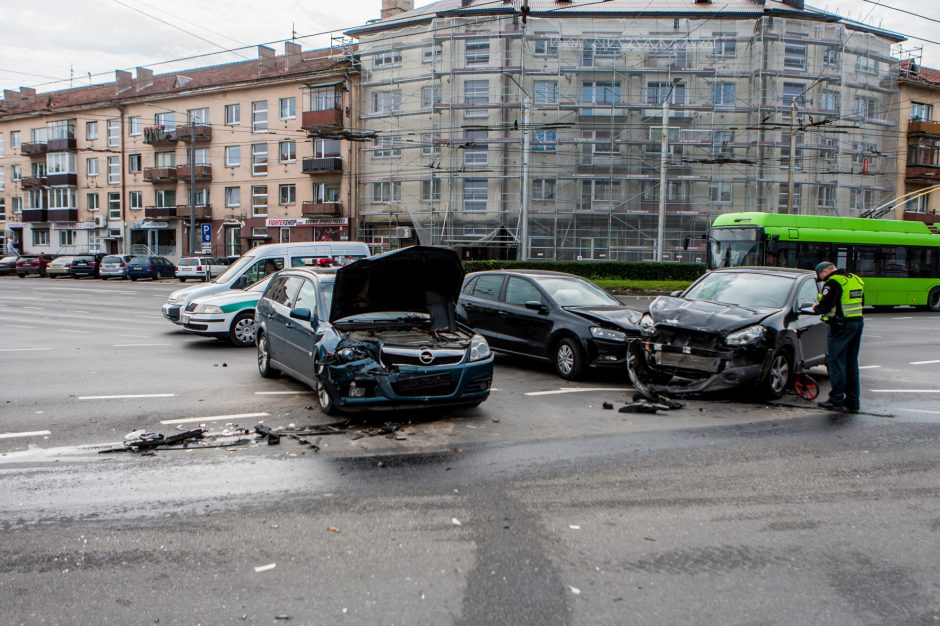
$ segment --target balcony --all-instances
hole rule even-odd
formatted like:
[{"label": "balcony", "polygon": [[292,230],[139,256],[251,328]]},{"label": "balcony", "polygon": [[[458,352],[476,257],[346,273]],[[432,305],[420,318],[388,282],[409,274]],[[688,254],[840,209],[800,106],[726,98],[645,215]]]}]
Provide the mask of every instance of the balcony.
[{"label": "balcony", "polygon": [[48,210],[44,208],[39,209],[35,208],[22,208],[22,222],[44,222],[48,221]]},{"label": "balcony", "polygon": [[152,167],[150,168],[144,168],[143,174],[144,180],[155,184],[160,183],[175,182],[177,179],[177,167]]},{"label": "balcony", "polygon": [[78,222],[78,208],[58,208],[54,209],[50,208],[48,211],[48,221],[53,222]]},{"label": "balcony", "polygon": [[34,158],[38,157],[42,157],[46,154],[48,147],[46,143],[37,143],[33,142],[25,143],[25,142],[21,144],[20,149],[21,154]]},{"label": "balcony", "polygon": [[76,151],[77,147],[76,139],[73,136],[72,138],[58,139],[50,139],[47,144],[47,152],[53,152]]},{"label": "balcony", "polygon": [[73,173],[49,173],[46,178],[47,182],[46,184],[51,186],[54,185],[60,185],[77,186],[77,174]]},{"label": "balcony", "polygon": [[339,157],[324,157],[320,158],[304,158],[302,162],[302,169],[303,173],[308,174],[335,173],[342,173],[342,159]]},{"label": "balcony", "polygon": [[177,206],[164,207],[148,206],[144,208],[145,219],[160,219],[175,218],[177,215]]},{"label": "balcony", "polygon": [[[212,181],[212,171],[210,165],[195,165],[195,178],[197,182]],[[185,164],[176,166],[176,175],[179,181],[186,183],[191,181],[192,173],[192,167],[188,164]]]},{"label": "balcony", "polygon": [[908,135],[919,134],[930,135],[940,137],[940,122],[924,120],[913,120],[909,123],[908,130]]},{"label": "balcony", "polygon": [[303,201],[301,207],[302,216],[321,216],[336,217],[342,215],[342,204],[339,202],[331,202]]},{"label": "balcony", "polygon": [[29,188],[40,187],[48,184],[46,177],[28,176],[26,177],[22,177],[20,181],[21,185],[24,189]]},{"label": "balcony", "polygon": [[212,127],[208,125],[196,124],[194,128],[190,125],[179,127],[176,131],[178,140],[188,143],[197,142],[195,143],[211,141],[212,137]]},{"label": "balcony", "polygon": [[321,127],[343,127],[343,112],[339,109],[326,109],[328,110],[310,111],[303,111],[302,114],[301,128],[305,130]]},{"label": "balcony", "polygon": [[906,172],[906,180],[914,182],[925,182],[940,183],[940,166],[924,165],[907,165]]},{"label": "balcony", "polygon": [[161,127],[146,127],[144,130],[144,144],[155,145],[175,144],[178,140],[177,129],[165,129]]},{"label": "balcony", "polygon": [[[195,213],[194,215],[195,219],[211,219],[211,205],[197,205],[195,208]],[[177,205],[176,210],[175,217],[188,220],[190,217],[190,205]]]}]

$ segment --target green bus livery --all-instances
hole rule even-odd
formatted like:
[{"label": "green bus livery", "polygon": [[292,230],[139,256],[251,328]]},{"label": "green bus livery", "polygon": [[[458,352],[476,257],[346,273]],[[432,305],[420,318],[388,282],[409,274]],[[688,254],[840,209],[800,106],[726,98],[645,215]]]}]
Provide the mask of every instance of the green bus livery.
[{"label": "green bus livery", "polygon": [[940,312],[940,235],[934,233],[923,222],[877,219],[744,212],[723,214],[714,220],[708,236],[708,265],[709,269],[739,266],[772,266],[811,269],[820,261],[829,260],[862,278],[865,282],[865,304],[880,307],[910,305]]}]

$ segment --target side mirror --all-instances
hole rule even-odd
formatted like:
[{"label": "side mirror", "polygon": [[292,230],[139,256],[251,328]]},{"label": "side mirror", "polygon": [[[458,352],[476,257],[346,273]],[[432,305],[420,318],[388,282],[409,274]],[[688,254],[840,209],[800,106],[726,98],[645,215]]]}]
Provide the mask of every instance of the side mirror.
[{"label": "side mirror", "polygon": [[673,297],[680,297],[682,293],[682,290],[678,290],[670,292],[670,296]]},{"label": "side mirror", "polygon": [[297,308],[291,310],[289,314],[290,318],[306,321],[311,321],[313,318],[312,311],[308,308]]},{"label": "side mirror", "polygon": [[535,300],[531,301],[525,301],[524,305],[526,309],[533,310],[542,313],[546,313],[548,310],[546,306],[542,302]]},{"label": "side mirror", "polygon": [[243,289],[248,286],[249,282],[249,277],[246,275],[241,275],[232,285],[232,289]]}]

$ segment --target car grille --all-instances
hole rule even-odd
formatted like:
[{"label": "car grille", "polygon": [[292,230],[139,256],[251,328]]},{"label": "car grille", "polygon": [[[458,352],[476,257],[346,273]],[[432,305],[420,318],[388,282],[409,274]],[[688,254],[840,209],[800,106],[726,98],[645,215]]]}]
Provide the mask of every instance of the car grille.
[{"label": "car grille", "polygon": [[403,379],[391,384],[393,389],[398,396],[443,396],[453,394],[456,388],[457,382],[452,375],[446,374],[430,376]]},{"label": "car grille", "polygon": [[721,348],[719,336],[711,333],[661,326],[657,326],[658,336],[655,342],[678,347],[686,347],[696,350],[702,350],[713,351]]},{"label": "car grille", "polygon": [[460,364],[464,359],[466,354],[465,350],[459,349],[408,348],[384,346],[382,350],[382,364],[387,367],[402,366],[434,367]]}]

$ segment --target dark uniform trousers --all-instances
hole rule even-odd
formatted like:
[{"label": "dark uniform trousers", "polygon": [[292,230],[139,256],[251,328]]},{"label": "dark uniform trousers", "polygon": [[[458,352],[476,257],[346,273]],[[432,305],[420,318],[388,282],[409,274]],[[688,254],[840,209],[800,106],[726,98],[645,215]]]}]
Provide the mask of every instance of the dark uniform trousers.
[{"label": "dark uniform trousers", "polygon": [[827,365],[831,386],[828,401],[836,405],[843,405],[850,409],[858,409],[860,405],[860,392],[859,355],[863,326],[862,317],[845,320],[830,319],[827,340]]}]

